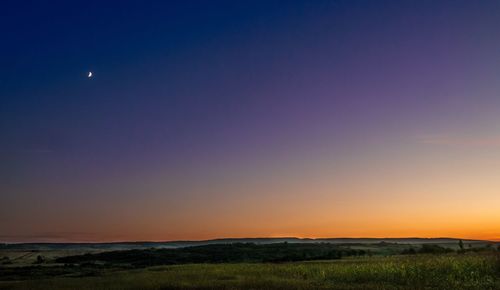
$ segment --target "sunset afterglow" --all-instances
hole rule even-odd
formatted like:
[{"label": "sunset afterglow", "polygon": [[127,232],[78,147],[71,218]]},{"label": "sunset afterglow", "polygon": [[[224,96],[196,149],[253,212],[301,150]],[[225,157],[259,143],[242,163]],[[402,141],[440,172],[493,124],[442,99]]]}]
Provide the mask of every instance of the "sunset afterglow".
[{"label": "sunset afterglow", "polygon": [[67,1],[50,8],[44,4],[15,5],[1,13],[0,130],[0,242],[152,241],[197,240],[232,237],[449,237],[500,241],[500,1],[248,1],[226,1],[213,6],[212,1],[159,1],[147,6],[128,0],[118,5]]}]

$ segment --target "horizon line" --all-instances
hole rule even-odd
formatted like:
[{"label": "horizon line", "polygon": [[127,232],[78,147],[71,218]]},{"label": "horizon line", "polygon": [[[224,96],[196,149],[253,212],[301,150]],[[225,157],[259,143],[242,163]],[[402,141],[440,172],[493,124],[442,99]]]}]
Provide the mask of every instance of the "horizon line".
[{"label": "horizon line", "polygon": [[403,239],[420,239],[424,240],[441,239],[459,240],[470,241],[493,242],[497,243],[500,242],[500,238],[488,239],[460,238],[462,237],[420,237],[416,236],[390,237],[317,237],[303,237],[282,236],[278,237],[229,237],[195,240],[197,239],[164,240],[124,240],[102,241],[44,241],[22,242],[24,241],[14,242],[0,241],[0,244],[114,244],[137,243],[159,243],[202,242],[206,242],[222,240],[239,240],[278,239],[286,239],[309,240],[331,240],[354,239],[392,240]]}]

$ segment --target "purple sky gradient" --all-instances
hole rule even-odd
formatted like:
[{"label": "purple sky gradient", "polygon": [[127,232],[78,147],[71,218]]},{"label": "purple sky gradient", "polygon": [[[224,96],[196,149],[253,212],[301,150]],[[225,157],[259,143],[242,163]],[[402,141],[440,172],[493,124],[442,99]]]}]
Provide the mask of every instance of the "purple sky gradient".
[{"label": "purple sky gradient", "polygon": [[[51,233],[61,240],[175,239],[292,234],[300,236],[396,235],[456,235],[485,238],[500,238],[500,216],[493,214],[500,184],[493,178],[500,166],[500,18],[498,1],[333,1],[236,4],[227,2],[183,4],[179,2],[138,4],[126,1],[118,7],[85,2],[72,4],[50,3],[45,8],[11,3],[0,23],[5,46],[0,49],[2,64],[0,91],[0,232],[8,241],[39,240],[41,233]],[[380,210],[392,202],[393,215],[409,206],[411,214],[392,224]],[[473,222],[461,227],[448,221],[462,212],[468,204],[467,218]],[[441,211],[429,204],[443,204],[456,195],[453,205]],[[441,234],[424,220],[435,220]],[[421,226],[414,225],[414,220],[425,216]],[[86,72],[94,71],[94,78],[86,79]],[[375,219],[379,231],[371,231]],[[331,213],[324,205],[333,204]]]}]

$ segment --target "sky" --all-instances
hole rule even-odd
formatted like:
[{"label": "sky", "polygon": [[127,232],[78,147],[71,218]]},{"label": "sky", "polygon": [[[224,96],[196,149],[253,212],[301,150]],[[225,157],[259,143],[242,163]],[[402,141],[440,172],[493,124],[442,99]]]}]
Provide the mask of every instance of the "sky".
[{"label": "sky", "polygon": [[500,240],[500,1],[487,1],[164,1],[5,1],[0,11],[0,242],[158,241],[191,240],[232,237],[450,237]]}]

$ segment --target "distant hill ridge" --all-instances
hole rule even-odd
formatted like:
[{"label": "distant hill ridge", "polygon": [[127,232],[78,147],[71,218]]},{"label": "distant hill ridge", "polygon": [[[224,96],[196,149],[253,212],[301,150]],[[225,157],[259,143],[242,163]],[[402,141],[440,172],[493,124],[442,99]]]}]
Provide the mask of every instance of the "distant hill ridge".
[{"label": "distant hill ridge", "polygon": [[[277,243],[321,243],[344,244],[360,244],[383,243],[414,244],[429,244],[456,243],[461,239],[457,238],[419,238],[415,237],[405,238],[308,238],[283,237],[279,238],[225,238],[208,240],[194,241],[168,241],[162,242],[140,241],[116,242],[92,243],[93,242],[73,243],[8,243],[0,244],[0,249],[29,249],[38,250],[86,248],[88,249],[117,250],[136,249],[159,248],[180,248],[184,247],[217,244],[246,243],[264,244]],[[488,241],[482,240],[462,239],[465,243],[483,243]]]}]

